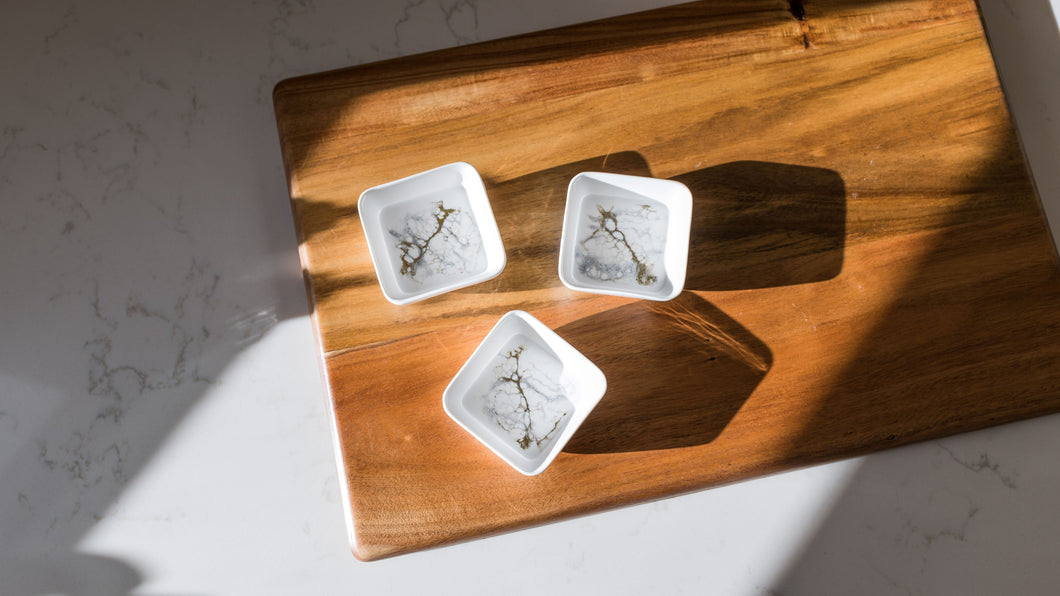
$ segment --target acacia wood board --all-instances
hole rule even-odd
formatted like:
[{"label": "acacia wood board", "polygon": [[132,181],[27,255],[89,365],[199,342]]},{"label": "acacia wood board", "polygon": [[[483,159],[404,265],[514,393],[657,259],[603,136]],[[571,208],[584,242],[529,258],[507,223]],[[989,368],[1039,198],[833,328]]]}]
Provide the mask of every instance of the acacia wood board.
[{"label": "acacia wood board", "polygon": [[[1060,411],[1060,274],[1055,250],[1014,129],[974,0],[741,0],[711,0],[282,81],[274,91],[275,110],[310,304],[331,403],[354,554],[371,560]],[[444,388],[501,315],[512,309],[528,310],[599,365],[609,380],[604,399],[552,465],[538,477],[521,476],[446,417],[440,401]],[[362,190],[456,160],[469,162],[482,173],[508,256],[504,272],[487,282],[409,305],[387,303],[376,280],[356,206]],[[681,180],[694,194],[687,290],[672,302],[649,302],[570,291],[557,278],[557,257],[567,183],[579,171],[605,171]]]}]

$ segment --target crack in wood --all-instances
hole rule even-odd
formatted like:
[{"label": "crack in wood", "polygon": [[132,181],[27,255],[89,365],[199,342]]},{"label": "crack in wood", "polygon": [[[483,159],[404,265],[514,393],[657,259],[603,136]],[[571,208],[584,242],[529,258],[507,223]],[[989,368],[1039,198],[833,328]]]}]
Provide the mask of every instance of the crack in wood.
[{"label": "crack in wood", "polygon": [[805,8],[803,4],[803,0],[788,0],[788,9],[791,14],[800,24],[803,45],[805,49],[809,49],[811,45],[809,38],[809,27],[807,22]]}]

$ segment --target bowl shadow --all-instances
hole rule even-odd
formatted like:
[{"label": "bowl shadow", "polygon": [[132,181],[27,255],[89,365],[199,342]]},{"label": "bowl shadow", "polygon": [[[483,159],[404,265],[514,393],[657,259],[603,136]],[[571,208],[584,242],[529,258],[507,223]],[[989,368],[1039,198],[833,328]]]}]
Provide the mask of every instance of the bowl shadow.
[{"label": "bowl shadow", "polygon": [[688,186],[694,196],[688,264],[685,286],[686,290],[707,291],[754,289],[825,281],[838,275],[842,268],[846,228],[846,194],[844,181],[836,171],[822,168],[758,161],[736,161],[690,172],[671,178]]},{"label": "bowl shadow", "polygon": [[560,335],[602,369],[607,379],[607,393],[564,448],[566,452],[588,454],[630,452],[687,447],[709,443],[722,432],[770,369],[773,355],[765,344],[725,313],[693,293],[685,292],[670,302],[639,301],[577,320],[556,330]]}]

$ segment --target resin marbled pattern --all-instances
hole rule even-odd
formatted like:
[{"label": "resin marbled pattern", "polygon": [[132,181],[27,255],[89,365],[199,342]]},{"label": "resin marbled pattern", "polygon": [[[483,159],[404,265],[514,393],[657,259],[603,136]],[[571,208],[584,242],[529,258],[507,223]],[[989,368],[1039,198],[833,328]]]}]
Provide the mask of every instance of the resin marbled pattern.
[{"label": "resin marbled pattern", "polygon": [[648,200],[638,201],[630,199],[601,198],[586,203],[582,213],[577,246],[575,252],[575,262],[578,273],[586,279],[628,288],[652,288],[658,286],[665,277],[663,262],[668,211],[665,206]]},{"label": "resin marbled pattern", "polygon": [[536,454],[546,450],[569,420],[573,407],[558,379],[563,366],[551,353],[517,336],[496,357],[492,372],[496,378],[483,398],[483,411],[509,439],[521,449]]},{"label": "resin marbled pattern", "polygon": [[404,215],[401,228],[388,230],[397,252],[399,277],[419,282],[423,282],[434,276],[455,276],[472,275],[485,270],[487,264],[480,233],[470,209],[438,201],[411,210]]}]

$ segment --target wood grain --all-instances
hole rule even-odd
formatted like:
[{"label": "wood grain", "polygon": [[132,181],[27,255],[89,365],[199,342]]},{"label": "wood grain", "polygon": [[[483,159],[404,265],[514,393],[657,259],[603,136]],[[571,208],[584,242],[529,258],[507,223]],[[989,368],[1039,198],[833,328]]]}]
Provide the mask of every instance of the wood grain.
[{"label": "wood grain", "polygon": [[[1010,119],[974,0],[804,1],[804,15],[782,0],[698,2],[551,31],[287,80],[275,88],[275,109],[306,279],[348,486],[356,555],[366,561],[1060,410],[1060,272],[1057,257]],[[528,310],[597,362],[609,378],[609,393],[549,469],[538,477],[521,477],[447,418],[441,407],[442,390],[499,316],[515,307]],[[454,161],[470,161],[483,175],[507,251],[509,264],[497,279],[411,305],[390,305],[378,288],[355,205],[360,192],[375,185]],[[686,292],[667,304],[571,292],[558,283],[556,257],[567,181],[586,169],[679,179],[694,192],[694,218]]]}]

